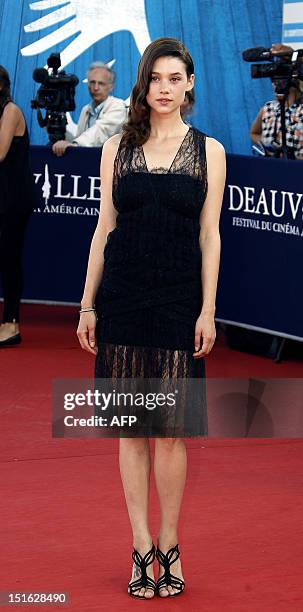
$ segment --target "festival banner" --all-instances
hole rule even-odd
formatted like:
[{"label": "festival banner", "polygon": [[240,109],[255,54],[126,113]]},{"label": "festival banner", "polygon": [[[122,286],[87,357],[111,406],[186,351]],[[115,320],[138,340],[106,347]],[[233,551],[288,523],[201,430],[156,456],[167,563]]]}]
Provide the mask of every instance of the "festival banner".
[{"label": "festival banner", "polygon": [[[303,318],[302,314],[303,294],[302,280],[303,204],[302,162],[276,159],[227,155],[227,179],[221,218],[221,233],[222,247],[216,311],[217,320],[296,339],[303,339]],[[65,156],[57,158],[48,147],[32,146],[31,151],[32,165],[36,186],[36,208],[30,220],[26,238],[24,254],[24,285],[23,298],[30,301],[72,304],[78,304],[82,296],[91,239],[98,220],[100,201],[100,149],[68,148]]]}]

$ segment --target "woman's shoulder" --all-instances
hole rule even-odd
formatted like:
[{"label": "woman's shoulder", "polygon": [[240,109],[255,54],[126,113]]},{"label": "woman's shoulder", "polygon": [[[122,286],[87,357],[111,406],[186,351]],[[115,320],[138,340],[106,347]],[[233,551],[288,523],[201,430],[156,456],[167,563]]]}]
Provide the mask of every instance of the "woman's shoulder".
[{"label": "woman's shoulder", "polygon": [[206,147],[211,151],[224,151],[224,148],[221,142],[210,136],[206,133],[202,131],[197,128],[194,127],[192,128],[198,139],[204,142]]},{"label": "woman's shoulder", "polygon": [[109,154],[116,153],[119,147],[121,141],[122,135],[121,133],[112,136],[107,140],[106,141],[103,146],[103,152],[108,152]]},{"label": "woman's shoulder", "polygon": [[202,141],[205,147],[206,153],[208,157],[212,156],[216,156],[220,155],[225,154],[225,149],[221,142],[198,129],[197,128],[193,128],[195,134],[198,140]]},{"label": "woman's shoulder", "polygon": [[111,136],[104,144],[102,148],[102,159],[104,160],[108,160],[109,162],[113,162],[118,152],[122,136],[122,134],[114,134],[114,136]]},{"label": "woman's shoulder", "polygon": [[1,129],[5,129],[13,130],[14,136],[25,135],[26,128],[26,124],[25,119],[21,110],[15,103],[9,100],[5,105],[0,114]]},{"label": "woman's shoulder", "polygon": [[4,106],[3,115],[20,118],[22,116],[22,112],[21,110],[13,101],[9,100]]},{"label": "woman's shoulder", "polygon": [[225,150],[223,145],[221,142],[214,138],[209,136],[206,136],[206,145],[207,153],[213,155],[220,155],[225,154]]}]

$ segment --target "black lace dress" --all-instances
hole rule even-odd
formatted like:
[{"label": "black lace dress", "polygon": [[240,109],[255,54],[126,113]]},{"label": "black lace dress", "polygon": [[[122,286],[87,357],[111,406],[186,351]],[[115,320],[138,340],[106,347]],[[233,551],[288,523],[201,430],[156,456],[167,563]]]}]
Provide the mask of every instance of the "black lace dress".
[{"label": "black lace dress", "polygon": [[148,171],[142,146],[119,146],[114,165],[113,182],[113,203],[118,212],[115,229],[109,233],[104,250],[104,266],[102,278],[96,297],[98,352],[95,367],[95,377],[111,379],[146,379],[181,382],[185,379],[193,385],[187,401],[180,402],[179,411],[161,409],[161,423],[149,430],[149,435],[177,435],[192,436],[207,435],[207,425],[205,391],[205,368],[204,359],[193,359],[195,324],[201,311],[202,303],[201,269],[202,257],[199,241],[200,226],[199,218],[207,192],[207,175],[205,145],[205,134],[190,126],[169,169],[159,168]]}]

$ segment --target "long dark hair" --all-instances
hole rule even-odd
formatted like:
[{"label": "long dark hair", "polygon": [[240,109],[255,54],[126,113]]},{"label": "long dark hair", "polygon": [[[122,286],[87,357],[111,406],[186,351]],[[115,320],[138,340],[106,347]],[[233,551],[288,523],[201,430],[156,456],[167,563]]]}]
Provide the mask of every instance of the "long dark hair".
[{"label": "long dark hair", "polygon": [[10,80],[9,75],[6,69],[1,65],[0,66],[0,83],[2,86],[0,90],[0,118],[2,114],[4,109],[4,108],[8,102],[12,101],[10,89]]},{"label": "long dark hair", "polygon": [[[153,65],[158,58],[165,56],[171,56],[180,59],[185,65],[186,72],[188,79],[194,72],[194,65],[190,54],[182,42],[173,38],[159,38],[148,45],[142,56],[138,66],[137,80],[132,90],[127,123],[123,127],[123,132],[122,141],[126,144],[131,144],[142,145],[148,140],[151,128],[150,123],[150,108],[146,100],[149,89]],[[194,103],[194,92],[192,88],[191,90],[185,93],[187,100],[186,112],[191,109]]]}]

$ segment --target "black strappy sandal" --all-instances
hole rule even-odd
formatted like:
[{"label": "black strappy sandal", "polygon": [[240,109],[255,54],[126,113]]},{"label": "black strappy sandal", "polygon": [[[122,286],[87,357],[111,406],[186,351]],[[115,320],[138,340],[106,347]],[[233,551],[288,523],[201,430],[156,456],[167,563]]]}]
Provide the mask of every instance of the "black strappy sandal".
[{"label": "black strappy sandal", "polygon": [[135,564],[140,568],[141,572],[141,576],[137,579],[129,583],[128,588],[128,592],[131,596],[143,599],[153,599],[153,597],[145,597],[145,595],[140,595],[135,593],[135,591],[138,591],[142,588],[151,589],[155,594],[156,588],[156,584],[154,580],[148,576],[146,570],[148,565],[152,564],[155,559],[155,548],[154,543],[151,549],[142,557],[140,553],[135,549],[133,550],[132,557]]},{"label": "black strappy sandal", "polygon": [[170,570],[170,566],[179,558],[180,554],[178,544],[176,546],[169,549],[165,555],[157,546],[156,556],[158,561],[160,565],[164,567],[164,574],[157,580],[156,588],[158,595],[161,588],[167,588],[168,585],[175,589],[179,591],[175,593],[171,593],[168,591],[170,597],[179,595],[183,592],[185,588],[185,584],[183,580],[171,574]]}]

